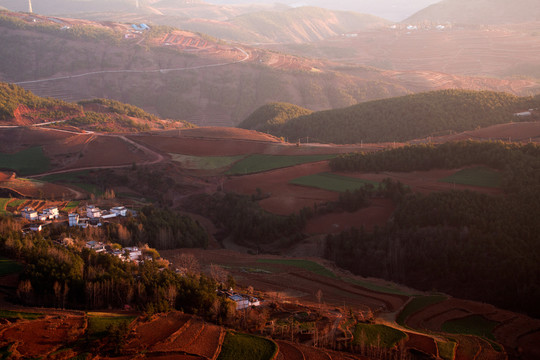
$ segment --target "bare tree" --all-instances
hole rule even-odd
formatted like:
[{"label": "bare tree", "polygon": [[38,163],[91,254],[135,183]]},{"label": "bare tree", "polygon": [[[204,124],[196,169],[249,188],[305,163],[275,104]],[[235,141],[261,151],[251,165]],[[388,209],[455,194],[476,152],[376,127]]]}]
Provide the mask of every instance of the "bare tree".
[{"label": "bare tree", "polygon": [[176,262],[178,266],[184,269],[185,269],[186,273],[191,274],[198,274],[200,271],[200,266],[199,262],[196,257],[192,254],[183,253],[178,257]]},{"label": "bare tree", "polygon": [[212,279],[219,283],[224,283],[227,279],[228,272],[222,267],[218,265],[212,264],[211,263],[210,270],[210,275]]}]

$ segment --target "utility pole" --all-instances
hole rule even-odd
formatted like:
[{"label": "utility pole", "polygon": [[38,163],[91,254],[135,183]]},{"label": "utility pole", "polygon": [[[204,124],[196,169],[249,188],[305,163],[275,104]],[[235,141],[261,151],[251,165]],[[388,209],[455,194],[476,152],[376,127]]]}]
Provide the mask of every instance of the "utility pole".
[{"label": "utility pole", "polygon": [[29,13],[33,13],[31,0],[28,0],[28,11]]}]

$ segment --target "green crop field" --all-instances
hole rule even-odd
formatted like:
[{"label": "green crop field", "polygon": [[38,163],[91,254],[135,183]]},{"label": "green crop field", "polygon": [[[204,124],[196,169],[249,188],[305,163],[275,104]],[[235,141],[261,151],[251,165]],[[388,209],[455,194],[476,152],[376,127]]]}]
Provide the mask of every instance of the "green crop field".
[{"label": "green crop field", "polygon": [[315,262],[307,260],[283,259],[258,259],[258,262],[262,263],[273,264],[280,264],[292,266],[307,270],[320,275],[332,278],[338,278],[334,273],[323,266]]},{"label": "green crop field", "polygon": [[210,170],[214,170],[224,168],[229,166],[245,157],[244,155],[236,156],[193,156],[177,154],[170,154],[173,161],[179,162],[183,167],[190,169]]},{"label": "green crop field", "polygon": [[239,359],[262,360],[270,360],[274,358],[278,350],[278,345],[269,339],[247,334],[242,334],[230,331],[226,334],[218,360],[235,360]]},{"label": "green crop field", "polygon": [[290,183],[297,185],[313,187],[331,191],[342,192],[355,190],[362,187],[367,184],[371,184],[377,186],[377,182],[350,177],[343,176],[329,173],[320,173],[317,174],[305,176],[291,180]]},{"label": "green crop field", "polygon": [[48,171],[50,168],[50,160],[44,155],[42,147],[32,147],[13,154],[0,153],[0,168],[10,169],[16,171],[20,177],[21,176],[42,173]]},{"label": "green crop field", "polygon": [[360,344],[371,345],[375,346],[379,345],[386,348],[391,348],[401,340],[406,338],[407,336],[404,332],[381,324],[357,324],[354,331],[354,343],[358,345]]},{"label": "green crop field", "polygon": [[496,341],[493,331],[498,324],[499,326],[499,322],[493,321],[486,318],[480,315],[472,315],[462,318],[448,321],[443,324],[441,328],[444,332],[456,334],[474,335]]},{"label": "green crop field", "polygon": [[482,187],[495,188],[501,187],[502,181],[502,177],[501,173],[495,170],[484,167],[477,167],[475,168],[470,168],[461,170],[450,176],[439,180],[439,181],[443,182]]},{"label": "green crop field", "polygon": [[6,214],[6,207],[8,203],[13,199],[10,198],[0,198],[0,214]]},{"label": "green crop field", "polygon": [[40,178],[42,180],[48,182],[70,182],[68,183],[75,182],[80,182],[84,181],[84,178],[89,175],[90,170],[83,170],[81,171],[77,171],[62,173],[48,175]]},{"label": "green crop field", "polygon": [[22,264],[19,263],[10,259],[2,258],[0,258],[0,276],[2,276],[6,275],[20,272],[23,268]]},{"label": "green crop field", "polygon": [[15,319],[19,319],[34,320],[39,318],[44,314],[37,313],[33,313],[21,312],[6,310],[0,310],[0,318]]},{"label": "green crop field", "polygon": [[88,313],[88,335],[95,337],[101,337],[106,335],[110,327],[114,325],[120,325],[124,323],[130,324],[135,318],[135,316],[121,316],[113,314],[101,313]]},{"label": "green crop field", "polygon": [[419,296],[412,299],[399,314],[396,320],[397,323],[405,327],[405,322],[408,317],[417,312],[428,306],[441,302],[447,299],[447,297],[443,295],[433,295],[429,296]]},{"label": "green crop field", "polygon": [[17,207],[21,205],[27,201],[27,199],[12,199],[14,200],[7,204],[11,207]]},{"label": "green crop field", "polygon": [[440,358],[444,359],[445,360],[453,360],[455,357],[456,346],[456,342],[452,341],[443,342],[439,341],[436,342],[438,349]]},{"label": "green crop field", "polygon": [[67,212],[71,212],[76,209],[79,205],[80,202],[78,201],[69,201],[65,207],[62,210]]},{"label": "green crop field", "polygon": [[307,155],[287,156],[254,154],[256,155],[251,155],[235,163],[227,173],[230,175],[238,175],[254,173],[303,164],[306,163],[328,160],[335,157],[337,155]]},{"label": "green crop field", "polygon": [[95,195],[102,195],[103,191],[96,185],[87,182],[86,178],[90,172],[90,170],[84,170],[82,171],[78,171],[63,173],[48,175],[41,178],[40,180],[53,183],[61,183],[69,186],[70,185],[75,186],[89,193],[93,193]]}]

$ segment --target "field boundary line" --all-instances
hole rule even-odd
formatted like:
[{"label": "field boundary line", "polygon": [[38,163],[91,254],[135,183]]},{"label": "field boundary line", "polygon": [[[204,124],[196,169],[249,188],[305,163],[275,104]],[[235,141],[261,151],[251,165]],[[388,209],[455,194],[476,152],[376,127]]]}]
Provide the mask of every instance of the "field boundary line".
[{"label": "field boundary line", "polygon": [[217,360],[218,357],[221,351],[224,340],[226,335],[226,331],[221,327],[220,328],[220,333],[218,342],[218,346],[215,351],[213,356],[212,356],[211,360]]}]

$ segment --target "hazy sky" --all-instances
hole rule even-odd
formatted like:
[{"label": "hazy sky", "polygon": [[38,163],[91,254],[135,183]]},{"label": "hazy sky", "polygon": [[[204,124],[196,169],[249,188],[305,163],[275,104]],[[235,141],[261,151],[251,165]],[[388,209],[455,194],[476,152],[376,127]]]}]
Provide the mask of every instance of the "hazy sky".
[{"label": "hazy sky", "polygon": [[392,21],[401,21],[418,11],[432,4],[439,2],[441,0],[204,0],[207,2],[217,4],[263,3],[268,4],[277,3],[281,3],[293,6],[303,6],[308,5],[321,7],[338,10],[349,10],[376,15]]}]

